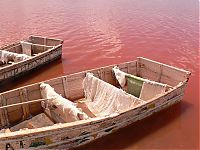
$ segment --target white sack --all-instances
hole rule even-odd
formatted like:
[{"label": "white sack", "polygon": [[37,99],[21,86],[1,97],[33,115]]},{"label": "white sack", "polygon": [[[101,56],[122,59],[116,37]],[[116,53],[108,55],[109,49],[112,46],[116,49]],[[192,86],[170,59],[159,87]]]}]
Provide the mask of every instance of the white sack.
[{"label": "white sack", "polygon": [[107,116],[115,113],[119,113],[130,109],[138,105],[143,103],[143,101],[127,93],[122,90],[117,88],[110,84],[99,79],[95,77],[90,73],[87,73],[87,74],[83,82],[83,86],[85,94],[86,100],[85,104],[86,104],[89,110],[96,116]]},{"label": "white sack", "polygon": [[25,54],[17,54],[16,56],[15,54],[14,61],[14,62],[18,62],[31,58],[31,57]]},{"label": "white sack", "polygon": [[40,87],[42,98],[46,99],[50,99],[44,102],[46,103],[46,104],[49,109],[51,109],[53,108],[56,113],[66,122],[71,122],[79,120],[87,119],[89,118],[81,109],[76,107],[76,104],[64,98],[60,95],[55,92],[53,88],[49,85],[41,82]]},{"label": "white sack", "polygon": [[27,59],[31,58],[31,57],[25,54],[20,54],[7,51],[1,50],[0,51],[0,61],[2,61],[2,62],[7,64],[9,61],[19,62]]},{"label": "white sack", "polygon": [[2,63],[6,63],[6,65],[9,61],[13,61],[14,57],[14,55],[10,52],[2,50],[0,50],[0,60]]}]

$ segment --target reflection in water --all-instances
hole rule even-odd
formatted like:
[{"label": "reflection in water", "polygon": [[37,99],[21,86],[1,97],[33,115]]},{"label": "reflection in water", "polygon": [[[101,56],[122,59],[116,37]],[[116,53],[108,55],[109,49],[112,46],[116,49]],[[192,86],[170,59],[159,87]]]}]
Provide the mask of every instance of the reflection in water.
[{"label": "reflection in water", "polygon": [[112,19],[116,16],[110,15],[106,15],[110,13],[109,10],[109,6],[105,5],[104,10],[106,11],[102,12],[102,11],[98,9],[94,9],[93,8],[92,13],[86,14],[85,15],[88,20],[86,20],[87,29],[89,34],[91,38],[95,38],[96,44],[100,45],[98,50],[104,51],[103,52],[104,54],[100,56],[101,58],[96,57],[95,59],[108,58],[113,58],[113,56],[108,56],[111,54],[118,52],[122,47],[122,43],[120,37],[119,31],[117,30],[116,23],[113,21],[112,23]]},{"label": "reflection in water", "polygon": [[62,60],[57,61],[30,74],[14,82],[1,86],[2,91],[45,80],[62,75],[116,63],[133,60],[139,56],[147,57],[155,60],[189,70],[192,74],[185,94],[184,101],[147,119],[139,122],[113,134],[84,147],[81,149],[106,149],[110,148],[115,149],[128,149],[135,148],[139,149],[152,148],[169,148],[193,149],[198,147],[198,140],[199,126],[198,122],[199,98],[199,87],[198,83],[199,79],[199,51],[198,42],[199,38],[198,23],[198,2],[183,0],[147,0],[136,1],[132,0],[115,1],[97,0],[93,1],[87,0],[82,1],[78,0],[74,1],[70,0],[65,1],[61,0],[44,0],[40,1],[30,0],[23,0],[19,1],[11,0],[2,0],[0,3],[0,14],[1,18],[0,27],[0,46],[18,40],[25,38],[31,34],[49,36],[64,39]]}]

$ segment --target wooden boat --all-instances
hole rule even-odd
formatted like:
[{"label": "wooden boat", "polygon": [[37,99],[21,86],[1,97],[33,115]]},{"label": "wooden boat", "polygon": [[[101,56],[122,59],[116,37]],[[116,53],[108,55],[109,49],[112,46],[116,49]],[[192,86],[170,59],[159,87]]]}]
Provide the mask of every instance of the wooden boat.
[{"label": "wooden boat", "polygon": [[[21,61],[13,62],[13,60],[6,63],[3,63],[0,58],[0,83],[1,83],[6,80],[12,78],[17,77],[31,70],[41,66],[52,61],[61,57],[62,51],[62,46],[63,40],[36,36],[30,36],[29,38],[19,42],[0,48],[1,52],[11,52],[11,54],[23,54],[29,58]],[[0,57],[2,57],[1,53]]]},{"label": "wooden boat", "polygon": [[[54,125],[44,125],[44,127],[24,129],[18,131],[10,132],[8,128],[12,129],[13,126],[24,121],[31,120],[31,117],[41,114],[46,114],[50,120],[55,121],[53,114],[53,110],[50,114],[42,107],[42,102],[48,101],[41,96],[41,83],[37,83],[12,90],[0,94],[0,125],[1,129],[0,140],[0,149],[7,149],[11,148],[14,149],[25,148],[34,149],[59,148],[70,149],[90,142],[113,132],[132,123],[149,116],[180,101],[183,97],[185,88],[187,84],[190,74],[190,72],[167,65],[151,60],[140,57],[137,60],[120,64],[108,66],[96,69],[89,70],[56,78],[44,82],[54,88],[56,92],[65,98],[77,104],[77,107],[81,108],[83,112],[87,114],[90,118],[83,120],[79,120],[71,122],[62,123],[54,122]],[[156,96],[148,100],[139,100],[137,106],[135,104],[127,109],[117,113],[113,112],[107,115],[101,115],[99,116],[97,112],[91,111],[85,105],[87,101],[85,96],[83,83],[88,72],[93,73],[94,77],[96,78],[108,87],[111,87],[118,90],[122,90],[118,88],[119,84],[112,70],[114,66],[118,66],[120,70],[129,74],[161,83],[167,84],[167,90],[163,93]],[[107,91],[108,98],[113,95],[109,95],[111,91]],[[124,91],[126,96],[132,97]]]}]

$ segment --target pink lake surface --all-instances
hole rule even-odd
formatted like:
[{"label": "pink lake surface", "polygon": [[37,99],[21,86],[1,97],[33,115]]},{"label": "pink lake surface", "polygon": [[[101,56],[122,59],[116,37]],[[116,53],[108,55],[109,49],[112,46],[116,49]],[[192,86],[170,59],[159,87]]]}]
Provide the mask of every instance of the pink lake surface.
[{"label": "pink lake surface", "polygon": [[171,65],[191,71],[192,73],[183,101],[146,119],[133,124],[112,134],[78,149],[100,150],[113,149],[119,150],[124,149],[199,149],[199,51],[199,1],[195,0],[94,0],[0,0],[0,46],[14,42],[32,35],[39,35],[59,38],[64,40],[62,60],[57,61],[38,70],[24,77],[9,83],[0,88],[4,90],[12,89],[21,86],[80,71],[116,63],[134,60],[139,56],[145,57]]}]

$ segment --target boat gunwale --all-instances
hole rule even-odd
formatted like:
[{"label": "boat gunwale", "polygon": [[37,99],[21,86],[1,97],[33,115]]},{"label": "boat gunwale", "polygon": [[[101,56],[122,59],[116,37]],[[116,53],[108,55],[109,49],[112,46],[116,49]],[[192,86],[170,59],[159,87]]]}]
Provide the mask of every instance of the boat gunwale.
[{"label": "boat gunwale", "polygon": [[[35,35],[31,35],[30,37],[29,35],[29,38],[34,37],[47,39],[52,40],[60,41],[61,43],[59,44],[63,44],[64,40],[55,38],[48,37]],[[28,40],[27,38],[26,40]]]},{"label": "boat gunwale", "polygon": [[178,71],[179,71],[186,73],[189,77],[191,74],[191,72],[187,70],[183,69],[170,65],[166,64],[156,61],[149,59],[148,59],[144,57],[136,57],[139,59],[150,60],[151,62],[159,64],[159,65],[168,67],[172,69],[174,69]]},{"label": "boat gunwale", "polygon": [[[29,39],[33,37],[46,39],[60,41],[60,44],[63,44],[64,42],[64,40],[55,38],[48,37],[44,36],[43,36],[32,35],[28,36],[28,38],[25,38],[20,40],[14,41],[9,44],[5,44],[0,47],[0,50],[4,50],[9,48],[13,48],[9,46],[13,46],[13,47],[17,45],[18,43],[19,45],[21,41],[30,42],[29,40],[31,40]],[[33,42],[32,44],[34,44]]]}]

